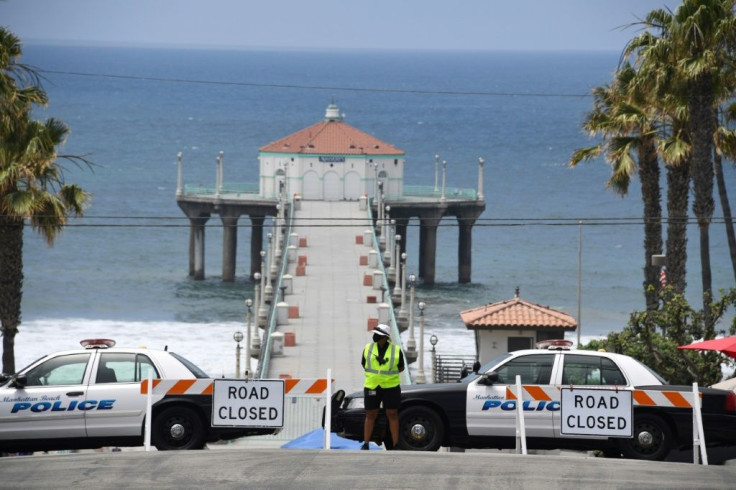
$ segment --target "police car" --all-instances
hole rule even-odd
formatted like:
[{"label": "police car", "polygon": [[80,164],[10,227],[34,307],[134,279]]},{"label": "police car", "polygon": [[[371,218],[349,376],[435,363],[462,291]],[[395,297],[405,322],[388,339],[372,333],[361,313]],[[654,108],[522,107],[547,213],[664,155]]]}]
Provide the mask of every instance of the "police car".
[{"label": "police car", "polygon": [[[208,375],[191,362],[176,353],[163,350],[114,348],[115,342],[108,339],[89,339],[81,342],[84,349],[54,353],[43,357],[15,375],[0,374],[0,451],[6,452],[96,448],[106,446],[143,446],[147,398],[142,392],[142,381],[147,380],[150,372],[153,378],[188,380],[207,379]],[[199,394],[154,395],[152,412],[151,441],[158,450],[201,449],[206,443],[250,435],[271,434],[275,429],[211,427],[212,396]]]},{"label": "police car", "polygon": [[[588,389],[633,389],[661,391],[692,391],[692,387],[668,386],[661,377],[642,363],[628,356],[604,352],[569,350],[569,346],[552,345],[544,349],[521,350],[502,355],[482,366],[477,362],[473,371],[457,383],[402,386],[402,402],[400,408],[399,449],[433,451],[441,447],[478,448],[514,448],[516,444],[516,399],[509,396],[508,387],[515,388],[516,375],[520,376],[522,385],[529,386],[541,396],[523,400],[523,407],[528,448],[537,449],[569,448],[578,449],[597,449],[608,455],[650,460],[663,460],[672,448],[692,446],[692,409],[663,406],[633,406],[632,437],[612,437],[596,435],[569,435],[561,431],[561,388],[571,386]],[[701,387],[703,420],[706,442],[710,445],[736,445],[736,396],[734,392]],[[349,439],[363,440],[363,392],[351,393],[337,392],[332,399],[332,430]],[[386,431],[385,417],[380,416],[372,440],[378,443],[384,442],[390,450],[391,440]]]}]

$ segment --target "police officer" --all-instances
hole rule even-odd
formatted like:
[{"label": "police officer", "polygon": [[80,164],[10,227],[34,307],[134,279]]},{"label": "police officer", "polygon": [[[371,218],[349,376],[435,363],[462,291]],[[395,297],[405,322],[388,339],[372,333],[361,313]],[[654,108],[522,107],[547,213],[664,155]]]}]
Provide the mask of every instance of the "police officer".
[{"label": "police officer", "polygon": [[400,374],[405,368],[404,360],[401,348],[390,343],[390,328],[384,324],[379,324],[372,330],[373,336],[372,341],[365,346],[362,356],[361,363],[365,372],[364,395],[366,415],[364,426],[364,442],[361,449],[365,450],[369,449],[369,444],[379,409],[382,402],[386,414],[393,443],[393,447],[397,447],[399,426],[398,411],[401,399]]}]

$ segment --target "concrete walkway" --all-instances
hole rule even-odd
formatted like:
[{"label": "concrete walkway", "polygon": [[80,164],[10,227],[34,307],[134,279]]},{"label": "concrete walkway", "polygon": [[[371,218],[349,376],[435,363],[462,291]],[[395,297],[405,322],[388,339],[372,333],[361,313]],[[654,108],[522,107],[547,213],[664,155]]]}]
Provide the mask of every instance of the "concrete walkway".
[{"label": "concrete walkway", "polygon": [[306,239],[306,247],[299,247],[296,255],[306,257],[305,275],[297,275],[298,260],[288,265],[288,273],[293,276],[292,294],[286,294],[286,301],[290,307],[298,306],[299,318],[289,318],[288,324],[278,326],[277,332],[294,332],[296,345],[284,347],[284,356],[272,356],[266,378],[290,377],[295,378],[325,378],[329,367],[335,382],[334,389],[343,389],[347,392],[362,389],[364,376],[360,361],[362,350],[371,337],[367,329],[368,318],[378,318],[377,304],[367,302],[369,296],[376,296],[380,303],[381,292],[363,284],[365,274],[372,274],[372,269],[360,264],[362,255],[366,259],[371,248],[356,242],[356,236],[363,237],[363,232],[371,227],[367,210],[361,210],[358,202],[302,201],[301,209],[295,210],[292,233],[297,233],[301,241]]}]

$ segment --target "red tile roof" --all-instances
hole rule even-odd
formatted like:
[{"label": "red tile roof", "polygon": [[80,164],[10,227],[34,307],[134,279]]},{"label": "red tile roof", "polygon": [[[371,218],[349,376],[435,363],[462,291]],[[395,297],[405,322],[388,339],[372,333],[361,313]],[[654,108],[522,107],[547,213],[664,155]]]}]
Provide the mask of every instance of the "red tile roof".
[{"label": "red tile roof", "polygon": [[405,155],[404,151],[380,140],[340,120],[325,120],[259,148],[259,152],[278,153],[312,154],[327,155],[335,154],[346,155],[393,155],[398,156]]},{"label": "red tile roof", "polygon": [[565,330],[573,330],[577,329],[577,323],[573,317],[563,312],[523,300],[517,294],[515,298],[463,311],[459,314],[468,329],[494,329],[527,328],[559,328]]}]

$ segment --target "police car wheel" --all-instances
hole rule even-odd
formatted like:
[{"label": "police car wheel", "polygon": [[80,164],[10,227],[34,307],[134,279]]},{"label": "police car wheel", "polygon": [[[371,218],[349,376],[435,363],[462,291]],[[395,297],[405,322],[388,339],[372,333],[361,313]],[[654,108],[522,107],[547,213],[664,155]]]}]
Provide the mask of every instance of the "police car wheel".
[{"label": "police car wheel", "polygon": [[410,407],[400,412],[399,429],[399,438],[398,447],[404,450],[427,451],[434,451],[438,450],[442,443],[444,436],[444,428],[440,416],[432,409],[416,406],[418,407]]},{"label": "police car wheel", "polygon": [[152,442],[158,450],[172,450],[199,449],[203,448],[205,440],[204,426],[200,417],[195,411],[187,407],[172,407],[163,410],[154,418],[152,432]]},{"label": "police car wheel", "polygon": [[633,438],[621,439],[621,449],[624,456],[633,459],[649,460],[653,461],[658,460],[664,460],[669,453],[672,445],[672,432],[668,424],[660,417],[653,415],[644,415],[640,416],[635,416],[634,425]]}]

